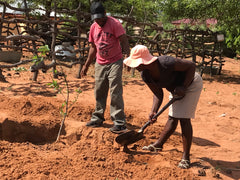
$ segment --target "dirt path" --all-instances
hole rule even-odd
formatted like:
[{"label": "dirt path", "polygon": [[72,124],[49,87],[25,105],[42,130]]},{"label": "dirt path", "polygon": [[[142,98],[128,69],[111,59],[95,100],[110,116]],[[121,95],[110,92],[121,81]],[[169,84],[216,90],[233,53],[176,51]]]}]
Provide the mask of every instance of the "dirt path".
[{"label": "dirt path", "polygon": [[[32,75],[29,71],[17,73],[13,71],[5,71],[4,74],[7,78],[8,83],[0,83],[0,175],[1,179],[107,179],[119,180],[128,179],[157,179],[212,179],[221,178],[225,180],[232,179],[240,179],[240,93],[240,60],[227,59],[220,76],[211,77],[204,75],[204,87],[197,109],[196,118],[192,120],[194,135],[191,153],[192,168],[185,170],[180,169],[176,166],[180,160],[182,152],[181,133],[180,126],[166,143],[162,152],[157,154],[141,151],[143,146],[155,141],[167,120],[167,112],[163,113],[155,124],[147,128],[145,132],[146,138],[130,146],[131,153],[125,153],[122,148],[114,140],[116,136],[108,130],[113,124],[109,116],[109,109],[107,109],[104,127],[96,128],[86,128],[85,123],[89,120],[95,104],[93,93],[94,80],[92,76],[92,69],[84,80],[75,78],[77,69],[66,70],[72,95],[70,99],[74,99],[74,90],[80,87],[83,91],[69,113],[59,142],[54,144],[61,119],[59,113],[63,98],[47,85],[51,80],[51,71],[46,74],[40,73],[37,82],[33,82],[29,79]],[[147,116],[150,110],[152,101],[152,94],[136,73],[136,78],[131,78],[130,73],[124,72],[124,92],[125,110],[129,129],[139,129],[147,120]],[[165,92],[164,104],[167,102],[167,92]]]}]

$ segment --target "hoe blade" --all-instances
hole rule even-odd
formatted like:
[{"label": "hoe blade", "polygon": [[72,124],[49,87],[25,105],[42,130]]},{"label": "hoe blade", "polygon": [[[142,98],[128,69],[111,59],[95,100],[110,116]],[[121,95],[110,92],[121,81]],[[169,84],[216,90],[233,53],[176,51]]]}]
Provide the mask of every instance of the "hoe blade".
[{"label": "hoe blade", "polygon": [[121,134],[120,135],[116,137],[115,141],[119,144],[124,145],[122,146],[132,144],[146,137],[142,135],[144,134],[141,132],[137,132],[133,130],[129,131],[125,133]]}]

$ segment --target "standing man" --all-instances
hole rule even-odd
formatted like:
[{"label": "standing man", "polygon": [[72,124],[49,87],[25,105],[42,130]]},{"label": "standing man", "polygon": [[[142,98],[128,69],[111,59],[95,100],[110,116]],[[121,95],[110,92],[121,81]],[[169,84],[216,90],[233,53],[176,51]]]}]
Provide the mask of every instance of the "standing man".
[{"label": "standing man", "polygon": [[94,92],[96,101],[96,105],[95,110],[92,115],[91,120],[85,126],[96,127],[102,126],[104,120],[105,122],[104,114],[106,107],[106,103],[109,89],[111,101],[110,106],[110,113],[114,126],[110,128],[111,132],[119,134],[127,131],[125,124],[124,104],[123,99],[122,75],[123,63],[123,51],[125,58],[130,54],[129,45],[126,33],[120,22],[116,19],[112,17],[106,15],[105,9],[101,2],[93,2],[91,5],[91,19],[95,21],[90,28],[89,36],[90,48],[87,60],[81,71],[81,77],[85,76],[88,70],[89,66],[93,61],[96,57],[95,70],[95,87]]}]

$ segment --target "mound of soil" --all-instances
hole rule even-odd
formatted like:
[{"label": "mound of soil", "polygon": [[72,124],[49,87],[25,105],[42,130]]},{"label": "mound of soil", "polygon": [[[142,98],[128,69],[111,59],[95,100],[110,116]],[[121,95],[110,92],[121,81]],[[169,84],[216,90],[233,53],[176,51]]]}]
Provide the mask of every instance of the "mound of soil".
[{"label": "mound of soil", "polygon": [[[93,67],[91,67],[87,77],[83,79],[76,79],[78,68],[64,69],[69,83],[70,105],[74,100],[76,94],[75,90],[79,87],[82,91],[77,100],[70,108],[58,141],[56,142],[57,135],[62,121],[60,110],[65,97],[50,87],[46,84],[52,82],[52,72],[40,73],[36,83],[31,80],[33,74],[29,71],[17,72],[13,70],[5,70],[3,73],[6,78],[7,82],[0,82],[0,179],[89,179],[137,179],[174,179],[214,179],[218,178],[227,179],[240,179],[240,120],[239,116],[240,108],[240,61],[226,58],[221,75],[211,76],[203,74],[204,86],[197,109],[196,118],[192,120],[194,136],[191,152],[191,159],[192,167],[187,170],[178,169],[177,165],[181,158],[182,150],[181,130],[179,125],[176,131],[165,144],[162,152],[158,153],[147,152],[142,150],[143,145],[148,145],[156,140],[161,132],[167,120],[167,111],[160,115],[156,123],[148,127],[144,133],[146,138],[128,146],[130,152],[124,152],[123,147],[115,142],[116,134],[111,133],[109,129],[113,124],[109,115],[109,99],[105,114],[106,120],[103,127],[91,128],[85,126],[86,122],[90,120],[95,104],[93,88],[94,86]],[[148,88],[143,82],[136,71],[136,77],[131,77],[131,73],[124,70],[123,78],[125,110],[128,129],[138,130],[146,121],[152,104],[152,94]],[[64,80],[60,75],[57,82],[64,88]],[[168,100],[168,93],[164,91],[164,105]],[[26,69],[30,68],[26,65]]]}]

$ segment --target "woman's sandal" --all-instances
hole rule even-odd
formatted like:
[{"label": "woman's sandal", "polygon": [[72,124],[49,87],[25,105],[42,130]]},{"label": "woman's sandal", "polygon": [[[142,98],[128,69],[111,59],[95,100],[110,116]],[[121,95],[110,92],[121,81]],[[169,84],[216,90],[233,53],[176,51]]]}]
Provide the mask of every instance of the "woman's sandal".
[{"label": "woman's sandal", "polygon": [[178,166],[179,168],[186,169],[190,168],[190,161],[185,159],[183,159],[179,162]]},{"label": "woman's sandal", "polygon": [[162,151],[162,148],[158,148],[154,146],[152,145],[154,144],[151,144],[147,146],[143,146],[142,148],[143,150],[147,150],[153,152],[157,152]]}]

